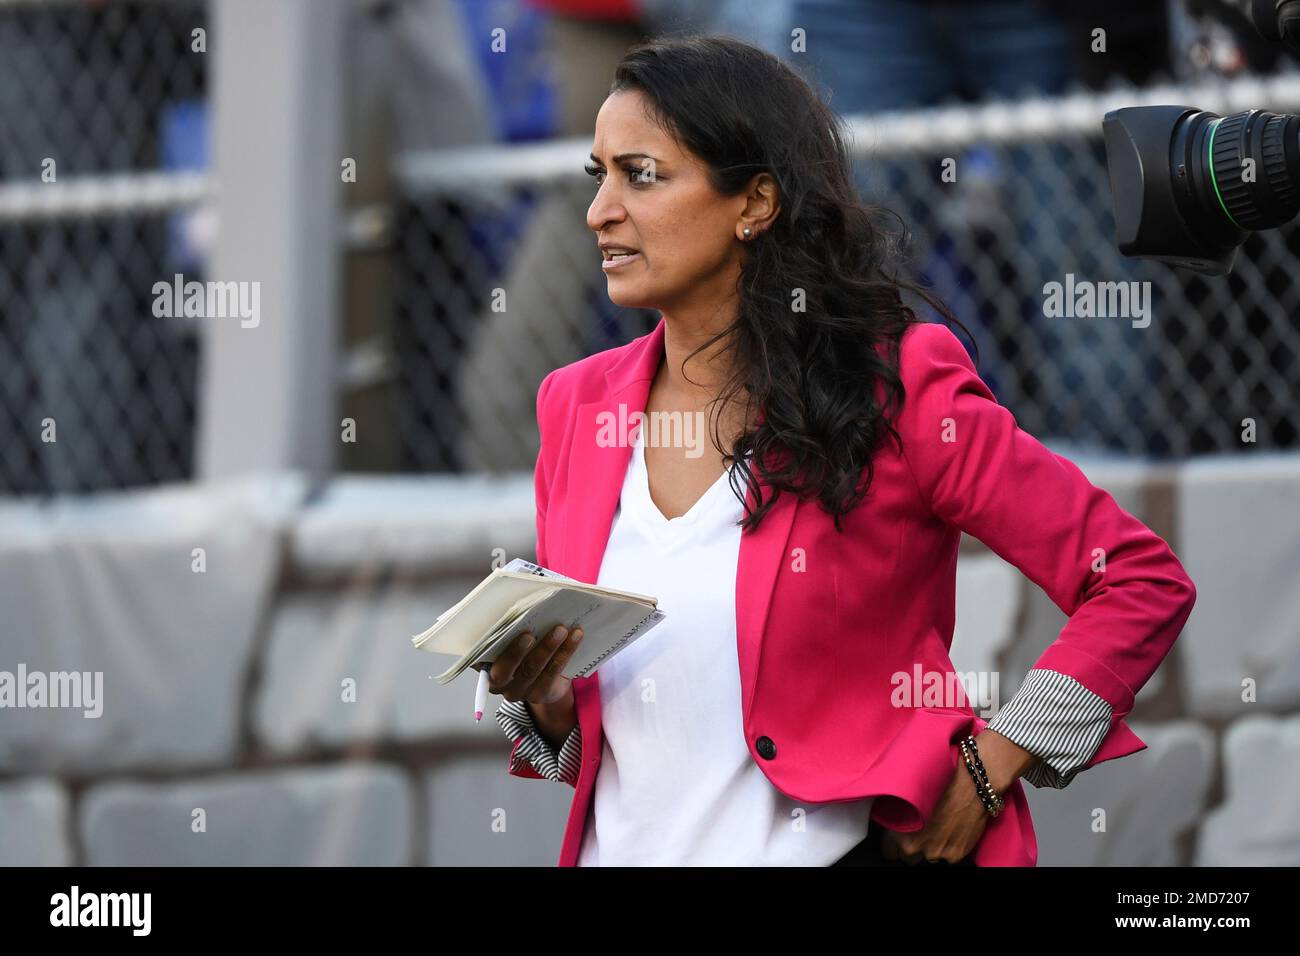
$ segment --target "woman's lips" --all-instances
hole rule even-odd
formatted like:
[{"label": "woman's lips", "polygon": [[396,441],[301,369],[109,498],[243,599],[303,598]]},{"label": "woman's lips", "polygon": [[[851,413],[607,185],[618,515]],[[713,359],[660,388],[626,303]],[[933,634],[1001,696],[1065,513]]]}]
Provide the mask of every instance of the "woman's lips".
[{"label": "woman's lips", "polygon": [[607,259],[602,259],[602,270],[609,271],[619,268],[633,262],[638,261],[641,257],[641,253],[637,252],[615,258]]}]

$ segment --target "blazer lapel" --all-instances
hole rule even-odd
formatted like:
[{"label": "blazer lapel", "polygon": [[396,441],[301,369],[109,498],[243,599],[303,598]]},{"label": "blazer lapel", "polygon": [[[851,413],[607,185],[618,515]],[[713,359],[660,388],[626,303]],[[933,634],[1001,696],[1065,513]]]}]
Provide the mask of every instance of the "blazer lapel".
[{"label": "blazer lapel", "polygon": [[[781,496],[764,517],[756,531],[743,533],[739,550],[736,580],[736,620],[739,662],[742,687],[742,710],[745,726],[749,725],[757,672],[773,594],[799,503],[790,492],[782,492]],[[751,489],[746,495],[751,509],[758,506]],[[769,498],[772,490],[763,483],[763,494]]]},{"label": "blazer lapel", "polygon": [[605,392],[596,400],[578,405],[569,455],[569,488],[582,499],[573,501],[568,509],[563,560],[566,573],[587,583],[596,583],[631,456],[632,449],[627,430],[634,413],[644,414],[650,387],[663,354],[664,320],[662,316],[657,327],[605,372]]}]

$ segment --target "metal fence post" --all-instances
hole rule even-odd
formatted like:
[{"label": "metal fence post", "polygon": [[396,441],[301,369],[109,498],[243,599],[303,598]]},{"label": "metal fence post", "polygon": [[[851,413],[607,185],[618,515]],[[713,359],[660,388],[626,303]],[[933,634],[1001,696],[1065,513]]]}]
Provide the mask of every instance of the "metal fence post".
[{"label": "metal fence post", "polygon": [[323,477],[333,470],[338,446],[337,395],[342,107],[342,67],[347,0],[213,0],[213,79],[217,236],[208,281],[258,283],[260,312],[255,323],[246,317],[205,317],[199,395],[196,477],[202,480],[263,470],[293,468]]}]

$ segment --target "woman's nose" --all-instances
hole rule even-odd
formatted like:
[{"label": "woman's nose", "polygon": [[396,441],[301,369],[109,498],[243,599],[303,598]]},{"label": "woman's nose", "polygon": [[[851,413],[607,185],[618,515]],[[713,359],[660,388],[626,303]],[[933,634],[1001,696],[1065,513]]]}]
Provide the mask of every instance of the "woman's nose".
[{"label": "woman's nose", "polygon": [[588,209],[587,220],[588,227],[594,232],[599,233],[603,232],[610,223],[622,221],[625,217],[625,210],[620,201],[613,195],[608,181],[600,186]]}]

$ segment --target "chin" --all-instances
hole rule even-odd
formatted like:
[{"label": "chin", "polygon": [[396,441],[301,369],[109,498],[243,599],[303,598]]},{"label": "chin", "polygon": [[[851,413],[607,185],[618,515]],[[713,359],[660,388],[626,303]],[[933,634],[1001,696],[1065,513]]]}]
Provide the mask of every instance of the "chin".
[{"label": "chin", "polygon": [[631,289],[619,289],[617,282],[607,282],[607,294],[612,303],[623,308],[636,309],[655,308],[652,299],[639,290]]}]

